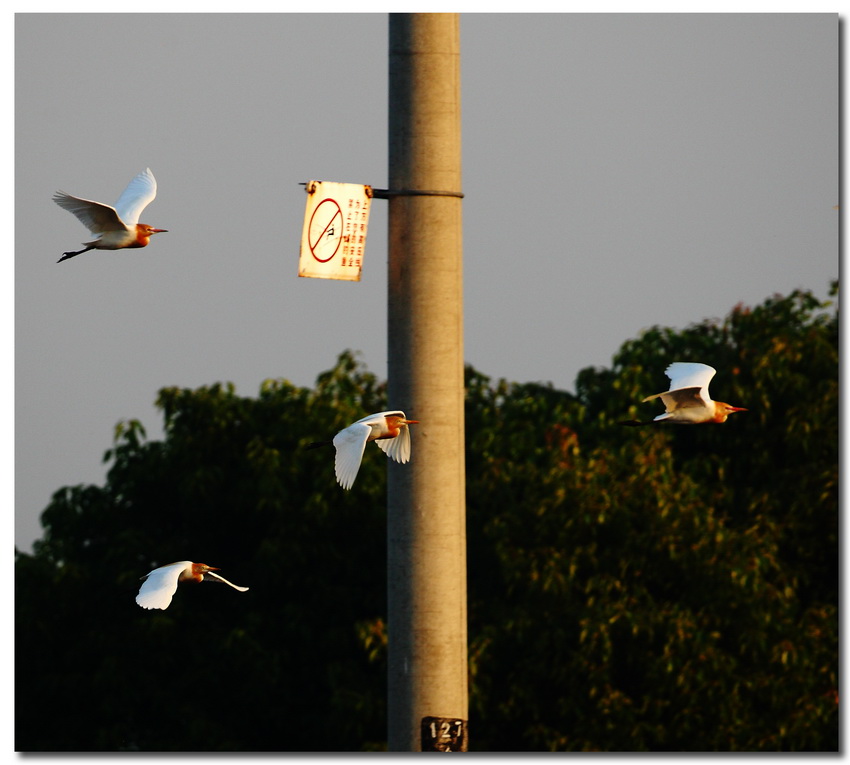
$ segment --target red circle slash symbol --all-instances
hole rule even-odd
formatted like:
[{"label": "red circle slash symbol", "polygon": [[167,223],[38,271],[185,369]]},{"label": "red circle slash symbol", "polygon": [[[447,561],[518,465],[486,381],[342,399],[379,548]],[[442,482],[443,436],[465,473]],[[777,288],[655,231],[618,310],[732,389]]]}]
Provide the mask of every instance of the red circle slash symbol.
[{"label": "red circle slash symbol", "polygon": [[312,256],[319,262],[325,263],[331,260],[338,251],[342,241],[342,231],[343,219],[341,209],[334,199],[327,198],[318,204],[311,217],[308,233],[308,242]]}]

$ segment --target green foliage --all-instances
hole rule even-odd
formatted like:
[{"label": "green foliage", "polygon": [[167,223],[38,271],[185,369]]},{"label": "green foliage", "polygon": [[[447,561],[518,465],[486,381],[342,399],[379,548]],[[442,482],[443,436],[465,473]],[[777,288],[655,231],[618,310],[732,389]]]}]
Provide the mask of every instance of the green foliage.
[{"label": "green foliage", "polygon": [[[838,317],[830,306],[801,291],[677,331],[656,327],[622,346],[610,369],[584,369],[575,396],[547,385],[498,382],[467,368],[466,425],[471,747],[478,750],[697,751],[833,751],[837,749],[838,455]],[[385,749],[386,595],[385,462],[378,450],[366,454],[354,489],[344,493],[334,482],[332,449],[303,450],[363,415],[386,408],[385,387],[348,352],[308,391],[281,380],[265,380],[256,398],[238,397],[230,385],[161,390],[157,402],[165,423],[165,439],[149,442],[139,421],[120,422],[105,458],[110,467],[106,485],[60,488],[43,514],[44,537],[16,560],[17,749],[46,751],[337,751]],[[715,397],[750,409],[719,426],[630,429],[616,425],[626,417],[650,419],[660,404],[640,400],[668,386],[662,370],[673,360],[701,360],[719,369],[710,389]],[[243,595],[209,585],[179,593],[167,611],[145,612],[133,602],[140,576],[157,565],[188,558],[219,566],[226,577],[252,588]]]},{"label": "green foliage", "polygon": [[[471,447],[468,458],[471,581],[482,587],[470,608],[476,673],[472,696],[477,748],[492,750],[721,751],[837,750],[838,404],[837,318],[808,293],[796,292],[753,309],[737,307],[724,322],[705,322],[680,332],[655,327],[622,347],[611,370],[582,370],[577,397],[532,394],[528,387],[499,385],[492,394],[478,375],[470,374],[467,420]],[[615,429],[617,420],[637,415],[642,397],[668,387],[660,372],[673,360],[699,360],[720,370],[711,385],[714,396],[750,408],[721,426]]]},{"label": "green foliage", "polygon": [[[17,643],[18,724],[17,748],[28,750],[268,750],[357,749],[385,737],[382,698],[385,680],[360,649],[355,624],[385,612],[385,460],[378,450],[364,460],[359,479],[350,492],[342,492],[333,480],[333,450],[303,450],[303,444],[328,437],[367,411],[384,409],[384,389],[347,353],[334,369],[321,377],[315,391],[300,389],[283,380],[265,380],[256,399],[239,397],[228,384],[194,389],[163,388],[157,401],[165,422],[165,440],[148,442],[139,422],[122,422],[106,458],[110,465],[106,487],[82,486],[59,490],[42,516],[45,532],[31,556],[18,554]],[[142,575],[156,566],[188,558],[220,567],[228,579],[251,587],[244,595],[209,585],[178,594],[167,611],[147,612],[133,602]],[[45,716],[41,710],[46,699],[63,713]]]}]

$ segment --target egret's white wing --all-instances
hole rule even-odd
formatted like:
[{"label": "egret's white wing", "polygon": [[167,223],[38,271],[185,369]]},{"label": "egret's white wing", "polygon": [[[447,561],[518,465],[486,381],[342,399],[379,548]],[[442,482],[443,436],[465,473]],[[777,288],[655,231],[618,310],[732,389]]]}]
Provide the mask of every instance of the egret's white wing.
[{"label": "egret's white wing", "polygon": [[408,462],[410,458],[410,434],[408,425],[404,425],[400,428],[398,436],[388,439],[379,439],[375,441],[376,445],[380,447],[391,459],[403,464]]},{"label": "egret's white wing", "polygon": [[60,206],[73,214],[94,234],[100,234],[107,231],[122,231],[127,229],[122,222],[116,210],[110,206],[97,202],[76,197],[57,190],[52,199]]},{"label": "egret's white wing", "polygon": [[669,390],[662,393],[650,395],[642,400],[646,402],[661,397],[668,411],[678,408],[683,408],[693,406],[709,406],[708,386],[709,382],[716,373],[715,369],[705,364],[689,362],[675,362],[669,365],[665,373],[671,381]]},{"label": "egret's white wing", "polygon": [[136,598],[136,602],[142,607],[148,609],[164,609],[168,607],[177,588],[180,574],[189,567],[191,571],[192,561],[181,561],[155,569],[147,574]]},{"label": "egret's white wing", "polygon": [[395,416],[400,417],[406,420],[406,416],[404,412],[400,410],[392,410],[378,413],[371,416],[378,418],[382,417]]},{"label": "egret's white wing", "polygon": [[134,177],[116,202],[115,209],[123,222],[129,227],[135,226],[139,221],[139,217],[146,206],[155,198],[157,190],[156,181],[150,169],[146,167],[146,170]]},{"label": "egret's white wing", "polygon": [[227,580],[223,577],[211,571],[207,571],[204,575],[204,580],[202,581],[207,581],[211,577],[211,581],[217,580],[222,582],[241,592],[248,591],[249,587],[243,587],[235,585]]},{"label": "egret's white wing", "polygon": [[362,418],[354,423],[355,424],[361,423],[381,425],[385,425],[385,418],[388,416],[397,416],[405,418],[404,412],[397,410],[388,411],[372,414]]},{"label": "egret's white wing", "polygon": [[704,397],[705,388],[696,387],[690,387],[688,388],[681,388],[658,394],[661,398],[666,408],[666,412],[670,413],[676,410],[697,407],[701,409],[705,408],[707,403]]},{"label": "egret's white wing", "polygon": [[675,362],[669,365],[665,373],[671,381],[670,390],[695,387],[707,389],[710,381],[716,373],[715,369],[705,364],[690,362]]},{"label": "egret's white wing", "polygon": [[338,482],[344,489],[348,489],[352,486],[358,472],[367,440],[372,431],[371,426],[362,420],[354,423],[341,431],[334,437],[333,442],[336,449],[335,470]]}]

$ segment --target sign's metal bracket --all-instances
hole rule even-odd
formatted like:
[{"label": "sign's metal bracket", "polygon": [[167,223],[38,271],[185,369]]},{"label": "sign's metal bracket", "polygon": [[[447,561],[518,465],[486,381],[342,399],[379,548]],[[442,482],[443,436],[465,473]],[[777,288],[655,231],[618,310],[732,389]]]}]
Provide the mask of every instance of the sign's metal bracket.
[{"label": "sign's metal bracket", "polygon": [[[464,198],[464,193],[456,191],[434,190],[400,189],[377,189],[367,186],[367,194],[373,198],[382,199],[387,199],[394,196],[447,196],[459,198]],[[307,182],[301,182],[299,185],[307,186]],[[313,189],[307,188],[306,192],[311,193]]]},{"label": "sign's metal bracket", "polygon": [[465,196],[463,192],[438,190],[426,190],[404,189],[390,190],[392,189],[372,189],[374,198],[385,199],[395,196],[447,196],[461,198]]}]

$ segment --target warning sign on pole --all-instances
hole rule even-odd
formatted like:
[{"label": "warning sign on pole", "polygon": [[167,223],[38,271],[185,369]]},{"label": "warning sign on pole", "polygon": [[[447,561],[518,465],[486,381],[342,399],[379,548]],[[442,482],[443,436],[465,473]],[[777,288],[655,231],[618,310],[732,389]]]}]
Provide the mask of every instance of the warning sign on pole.
[{"label": "warning sign on pole", "polygon": [[314,181],[306,183],[307,201],[300,251],[299,276],[342,280],[359,281],[362,267],[372,189],[367,185]]}]

